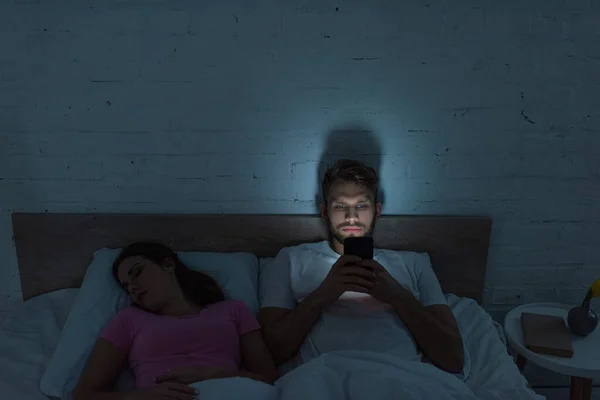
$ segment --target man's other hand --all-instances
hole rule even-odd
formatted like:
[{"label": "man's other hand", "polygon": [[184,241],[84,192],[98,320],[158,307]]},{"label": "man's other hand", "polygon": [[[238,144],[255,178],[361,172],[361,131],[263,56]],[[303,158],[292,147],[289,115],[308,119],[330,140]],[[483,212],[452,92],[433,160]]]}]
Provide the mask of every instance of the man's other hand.
[{"label": "man's other hand", "polygon": [[325,308],[329,306],[333,303],[346,291],[352,291],[362,293],[368,293],[373,289],[375,276],[374,273],[359,265],[362,261],[359,257],[351,255],[342,255],[334,264],[325,279],[315,291],[318,295],[321,302],[321,306]]},{"label": "man's other hand", "polygon": [[398,300],[398,298],[407,292],[405,288],[394,278],[391,275],[381,264],[374,260],[368,260],[364,259],[357,263],[357,266],[364,268],[369,271],[373,285],[368,292],[372,297],[384,303],[392,305]]}]

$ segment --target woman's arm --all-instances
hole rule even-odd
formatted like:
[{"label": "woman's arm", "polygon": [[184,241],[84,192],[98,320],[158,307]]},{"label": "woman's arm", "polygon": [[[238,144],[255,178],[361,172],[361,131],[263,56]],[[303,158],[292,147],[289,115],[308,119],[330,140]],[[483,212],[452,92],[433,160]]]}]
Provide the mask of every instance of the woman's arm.
[{"label": "woman's arm", "polygon": [[193,400],[197,398],[194,389],[186,385],[175,382],[163,382],[149,389],[124,392],[115,392],[114,387],[117,380],[127,363],[127,354],[107,340],[100,338],[90,356],[77,385],[73,392],[73,400],[146,400],[166,398],[180,400]]},{"label": "woman's arm", "polygon": [[116,382],[119,376],[126,366],[127,360],[127,354],[107,340],[100,338],[97,342],[80,377],[79,381],[73,392],[73,396],[74,400],[121,400],[126,398],[128,394],[123,392],[119,393],[112,392]]},{"label": "woman's arm", "polygon": [[276,381],[279,376],[273,357],[265,343],[261,330],[254,330],[241,336],[240,342],[241,344],[242,364],[248,374],[241,373],[237,376],[245,376],[254,379],[261,380],[267,383],[271,384]]}]

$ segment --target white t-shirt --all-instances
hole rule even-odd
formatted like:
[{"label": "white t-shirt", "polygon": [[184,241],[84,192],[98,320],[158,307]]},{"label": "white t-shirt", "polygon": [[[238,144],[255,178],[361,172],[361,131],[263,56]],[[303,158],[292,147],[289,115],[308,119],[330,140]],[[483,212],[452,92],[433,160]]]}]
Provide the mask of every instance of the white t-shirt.
[{"label": "white t-shirt", "polygon": [[[364,350],[393,354],[407,360],[421,360],[421,355],[411,334],[403,322],[391,307],[376,300],[368,294],[353,292],[345,292],[331,307],[324,311],[301,346],[296,363],[303,363],[321,354],[338,350]],[[273,261],[261,268],[259,292],[261,307],[276,307],[292,310],[321,284],[334,264],[340,256],[331,248],[328,241],[321,241],[282,249]],[[447,303],[438,281],[431,267],[429,256],[425,253],[374,249],[374,259],[387,269],[390,274],[416,297],[425,306]]]}]

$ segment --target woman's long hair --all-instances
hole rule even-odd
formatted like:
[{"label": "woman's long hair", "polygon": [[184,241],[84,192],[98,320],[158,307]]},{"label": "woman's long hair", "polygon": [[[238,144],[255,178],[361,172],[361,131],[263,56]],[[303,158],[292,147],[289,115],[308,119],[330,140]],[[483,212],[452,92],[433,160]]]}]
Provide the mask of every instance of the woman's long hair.
[{"label": "woman's long hair", "polygon": [[167,258],[171,258],[175,264],[175,268],[174,272],[177,280],[185,296],[186,296],[197,305],[202,307],[225,300],[225,296],[222,290],[214,279],[210,276],[204,273],[190,269],[180,261],[176,253],[168,247],[159,243],[145,242],[135,243],[130,245],[122,251],[114,262],[112,268],[113,275],[119,285],[118,272],[119,265],[126,259],[135,256],[139,256],[155,263],[161,267]]}]

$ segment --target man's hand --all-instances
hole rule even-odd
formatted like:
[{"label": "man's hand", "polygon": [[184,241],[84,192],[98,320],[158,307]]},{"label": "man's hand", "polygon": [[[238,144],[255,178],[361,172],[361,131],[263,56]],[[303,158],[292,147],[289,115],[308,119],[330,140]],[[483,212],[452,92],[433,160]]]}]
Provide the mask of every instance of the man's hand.
[{"label": "man's hand", "polygon": [[315,291],[318,295],[323,307],[327,307],[337,300],[344,292],[349,291],[364,293],[368,293],[373,287],[374,274],[367,269],[356,264],[362,261],[359,257],[350,255],[342,255],[333,265],[326,278]]},{"label": "man's hand", "polygon": [[[363,260],[356,265],[370,270],[374,277],[374,286],[368,293],[376,299],[392,306],[397,314],[412,334],[418,345],[425,355],[437,366],[450,373],[459,373],[464,367],[464,346],[457,322],[450,307],[446,304],[434,304],[426,306],[407,289],[394,279],[384,267],[374,260]],[[421,273],[419,284],[432,286],[438,290],[440,297],[443,296],[433,271],[429,270],[425,279]]]},{"label": "man's hand", "polygon": [[394,278],[391,275],[384,267],[375,260],[365,259],[357,263],[358,267],[366,269],[371,276],[374,285],[368,292],[372,297],[384,303],[391,305],[395,305],[395,302],[408,291]]},{"label": "man's hand", "polygon": [[228,374],[224,369],[217,367],[188,367],[171,371],[157,377],[156,378],[156,383],[158,384],[164,382],[174,382],[182,384],[189,384],[205,380],[222,378],[228,376]]}]

